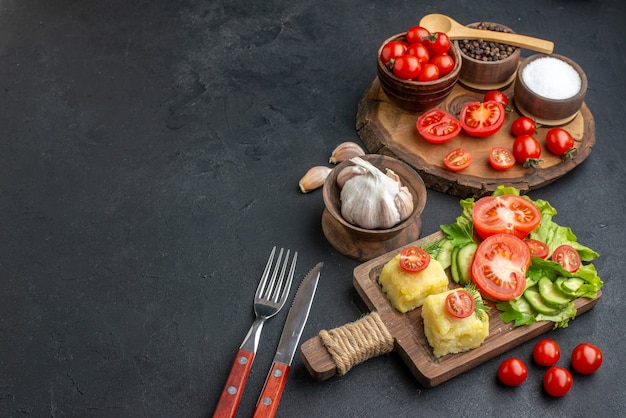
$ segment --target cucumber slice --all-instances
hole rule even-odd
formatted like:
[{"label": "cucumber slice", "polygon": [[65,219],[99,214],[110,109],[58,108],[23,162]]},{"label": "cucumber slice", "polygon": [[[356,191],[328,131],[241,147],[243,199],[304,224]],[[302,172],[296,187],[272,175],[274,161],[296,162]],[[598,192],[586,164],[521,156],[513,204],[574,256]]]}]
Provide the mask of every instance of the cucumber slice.
[{"label": "cucumber slice", "polygon": [[474,255],[477,248],[477,244],[473,243],[469,243],[458,251],[457,258],[457,267],[459,279],[460,283],[464,285],[471,283],[471,267]]},{"label": "cucumber slice", "polygon": [[456,283],[459,283],[460,277],[459,279],[457,263],[458,265],[458,257],[459,247],[454,247],[454,248],[451,255],[451,262],[450,269],[453,281]]},{"label": "cucumber slice", "polygon": [[543,314],[548,315],[554,315],[559,312],[559,309],[552,308],[544,303],[542,298],[539,292],[533,289],[528,289],[523,293],[524,297],[532,307],[536,311]]},{"label": "cucumber slice", "polygon": [[453,247],[451,240],[447,239],[448,238],[443,238],[439,243],[439,247],[437,255],[435,258],[442,266],[444,270],[449,267],[450,267],[451,263]]},{"label": "cucumber slice", "polygon": [[558,288],[563,293],[573,299],[578,297],[578,291],[585,282],[583,279],[575,277],[569,278],[560,277],[559,279],[563,279]]},{"label": "cucumber slice", "polygon": [[553,308],[561,309],[568,303],[571,301],[555,287],[550,279],[546,277],[543,277],[539,280],[538,285],[539,293],[545,304]]},{"label": "cucumber slice", "polygon": [[518,312],[527,316],[532,316],[534,313],[533,309],[526,299],[523,297],[519,297],[517,298],[509,301],[510,306],[515,310]]}]

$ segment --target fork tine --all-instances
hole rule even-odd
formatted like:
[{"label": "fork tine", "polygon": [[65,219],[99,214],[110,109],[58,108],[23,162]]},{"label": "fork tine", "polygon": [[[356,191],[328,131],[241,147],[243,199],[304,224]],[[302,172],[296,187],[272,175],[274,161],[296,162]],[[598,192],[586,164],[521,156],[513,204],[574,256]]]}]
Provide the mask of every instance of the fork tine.
[{"label": "fork tine", "polygon": [[272,249],[264,270],[255,295],[255,298],[261,298],[265,290],[266,285],[269,277],[273,259],[276,251],[276,245]]},{"label": "fork tine", "polygon": [[[279,298],[279,303],[282,308],[289,294],[290,289],[295,271],[298,254],[296,251],[294,254],[289,272],[286,283],[285,283]],[[287,262],[287,258],[285,261],[285,267]],[[283,276],[284,274],[284,268],[283,270]],[[281,276],[281,282],[283,277]]]}]

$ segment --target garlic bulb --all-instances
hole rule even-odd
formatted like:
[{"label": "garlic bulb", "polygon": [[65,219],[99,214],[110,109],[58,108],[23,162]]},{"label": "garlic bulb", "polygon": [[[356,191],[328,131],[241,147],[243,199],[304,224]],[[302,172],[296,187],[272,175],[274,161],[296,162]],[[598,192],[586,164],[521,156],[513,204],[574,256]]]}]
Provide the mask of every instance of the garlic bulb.
[{"label": "garlic bulb", "polygon": [[[348,167],[341,171],[351,169],[348,173],[351,177],[345,180],[340,194],[342,215],[346,221],[366,229],[380,229],[391,228],[407,218],[413,211],[413,198],[409,189],[401,184],[399,176],[388,168],[386,174],[367,161],[359,157],[350,159],[359,170]],[[361,170],[361,174],[356,173]]]}]

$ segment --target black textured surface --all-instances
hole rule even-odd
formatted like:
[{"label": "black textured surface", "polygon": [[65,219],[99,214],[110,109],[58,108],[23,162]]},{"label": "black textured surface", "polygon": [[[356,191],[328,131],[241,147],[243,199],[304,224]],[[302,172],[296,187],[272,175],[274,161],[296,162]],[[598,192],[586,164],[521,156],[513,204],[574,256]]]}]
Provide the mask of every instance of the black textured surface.
[{"label": "black textured surface", "polygon": [[[590,83],[586,101],[595,117],[597,144],[585,163],[555,183],[530,194],[548,200],[559,210],[556,220],[572,227],[581,242],[601,252],[595,263],[605,283],[603,298],[592,311],[575,319],[568,328],[548,333],[562,345],[564,367],[573,346],[585,340],[603,347],[606,361],[597,375],[577,376],[570,394],[553,400],[540,389],[543,369],[530,362],[533,340],[434,389],[421,388],[395,353],[355,367],[347,376],[319,383],[310,378],[297,354],[277,416],[454,416],[461,410],[463,416],[618,416],[624,414],[624,247],[626,172],[624,167],[625,7],[622,1],[493,1],[477,2],[353,1],[96,1],[2,0],[0,10],[0,416],[174,417],[211,415],[236,351],[252,321],[252,297],[271,245],[282,245],[300,251],[299,278],[319,260],[326,264],[303,341],[327,329],[355,320],[361,315],[352,299],[352,270],[358,264],[334,251],[321,232],[322,193],[299,194],[296,183],[311,165],[324,164],[335,145],[346,140],[359,140],[355,128],[356,104],[375,76],[374,54],[382,40],[417,23],[424,13],[447,13],[463,23],[485,20],[500,22],[519,32],[555,41],[555,52],[574,58],[586,71]],[[250,416],[270,364],[287,310],[266,324],[259,351],[242,400],[239,416]],[[429,234],[458,216],[458,198],[429,191],[422,232]],[[520,388],[505,388],[495,380],[497,365],[510,354],[527,360],[531,376]]]}]

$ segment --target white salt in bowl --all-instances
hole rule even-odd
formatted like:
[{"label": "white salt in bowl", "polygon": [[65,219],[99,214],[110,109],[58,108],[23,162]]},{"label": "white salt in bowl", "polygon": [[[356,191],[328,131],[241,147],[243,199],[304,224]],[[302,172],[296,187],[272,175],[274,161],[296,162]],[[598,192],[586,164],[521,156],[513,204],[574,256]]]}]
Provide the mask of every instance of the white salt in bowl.
[{"label": "white salt in bowl", "polygon": [[587,88],[587,78],[581,67],[574,61],[564,56],[555,54],[550,55],[536,54],[527,58],[520,64],[516,78],[514,89],[514,102],[519,112],[534,119],[543,125],[553,126],[566,124],[576,117],[583,103]]}]

